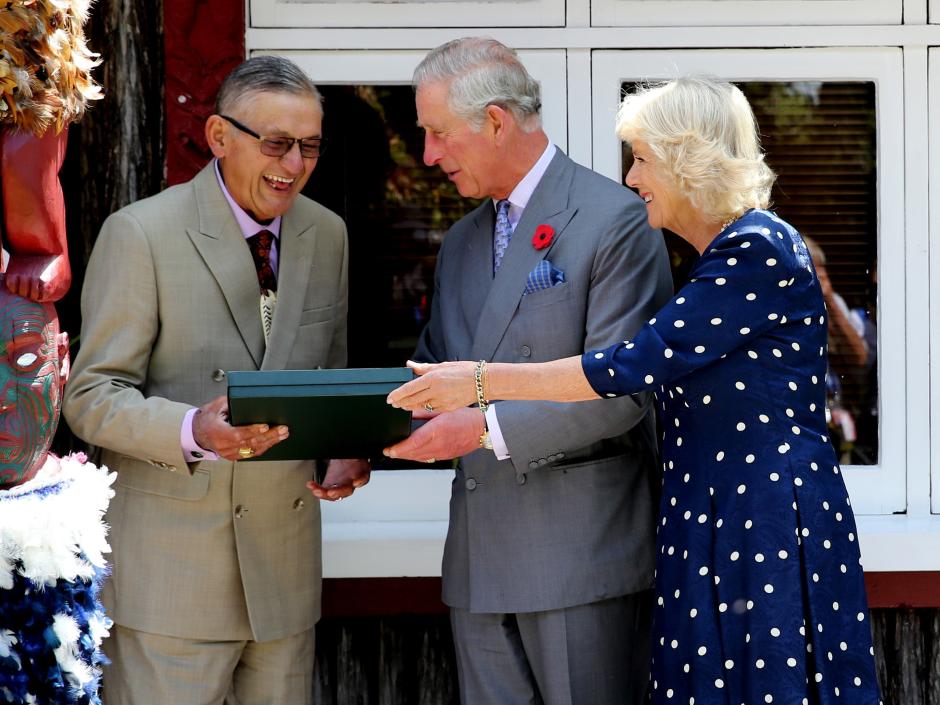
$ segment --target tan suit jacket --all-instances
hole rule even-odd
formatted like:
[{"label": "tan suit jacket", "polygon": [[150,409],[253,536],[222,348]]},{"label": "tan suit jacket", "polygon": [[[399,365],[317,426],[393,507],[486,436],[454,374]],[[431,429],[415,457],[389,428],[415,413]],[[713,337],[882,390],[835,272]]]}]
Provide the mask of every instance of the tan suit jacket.
[{"label": "tan suit jacket", "polygon": [[346,359],[347,233],[340,217],[302,196],[283,217],[279,245],[278,301],[269,344],[265,350],[259,310],[259,287],[251,255],[210,164],[191,181],[117,211],[105,222],[89,262],[82,297],[83,326],[80,349],[64,399],[64,415],[76,434],[102,450],[100,461],[118,472],[116,494],[107,516],[111,529],[113,575],[103,591],[106,607],[117,624],[142,631],[192,639],[269,641],[311,628],[320,614],[321,571],[319,506],[304,485],[313,475],[312,462],[251,462],[207,461],[187,465],[180,446],[180,427],[187,411],[227,392],[223,370],[343,367]]}]

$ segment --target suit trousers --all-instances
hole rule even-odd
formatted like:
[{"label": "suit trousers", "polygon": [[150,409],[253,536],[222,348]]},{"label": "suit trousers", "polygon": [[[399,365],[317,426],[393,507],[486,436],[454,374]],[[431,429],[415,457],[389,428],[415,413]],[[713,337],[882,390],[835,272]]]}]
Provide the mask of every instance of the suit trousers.
[{"label": "suit trousers", "polygon": [[653,599],[651,590],[574,607],[530,613],[472,613],[462,608],[450,608],[457,659],[460,698],[463,705],[639,705],[644,702],[649,679],[650,639]]},{"label": "suit trousers", "polygon": [[114,625],[103,649],[113,663],[104,667],[102,701],[106,705],[312,705],[314,658],[314,628],[284,638],[265,642],[243,641],[201,641],[151,634]]}]

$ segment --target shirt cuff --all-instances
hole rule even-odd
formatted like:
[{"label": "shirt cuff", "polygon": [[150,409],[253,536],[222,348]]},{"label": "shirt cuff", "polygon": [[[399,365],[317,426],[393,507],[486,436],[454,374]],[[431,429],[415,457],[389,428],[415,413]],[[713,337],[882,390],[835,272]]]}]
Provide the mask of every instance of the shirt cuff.
[{"label": "shirt cuff", "polygon": [[180,433],[180,442],[184,457],[187,462],[198,462],[206,460],[217,460],[219,457],[215,452],[207,450],[199,446],[194,439],[192,426],[194,417],[199,410],[195,408],[188,411],[184,417]]},{"label": "shirt cuff", "polygon": [[505,460],[510,458],[510,454],[504,438],[501,432],[496,412],[496,404],[490,404],[485,414],[486,422],[491,441],[493,445],[493,450],[498,460]]}]

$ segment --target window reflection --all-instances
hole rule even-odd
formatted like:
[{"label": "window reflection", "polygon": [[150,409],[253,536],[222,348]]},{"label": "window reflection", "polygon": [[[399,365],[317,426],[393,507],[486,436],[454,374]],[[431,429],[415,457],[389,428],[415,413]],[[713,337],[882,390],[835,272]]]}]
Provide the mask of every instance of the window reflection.
[{"label": "window reflection", "polygon": [[461,197],[437,167],[426,167],[422,160],[424,132],[417,127],[413,89],[409,86],[321,85],[324,102],[324,133],[330,144],[303,192],[342,216],[348,226],[350,250],[349,363],[351,367],[400,366],[411,355],[430,312],[436,256],[447,229],[477,204]]},{"label": "window reflection", "polygon": [[[772,193],[773,210],[814,241],[814,258],[822,282],[825,278],[830,322],[830,372],[827,379],[827,402],[831,436],[842,464],[878,464],[877,291],[877,198],[875,84],[871,82],[738,82],[754,109],[769,164],[779,176]],[[665,233],[677,287],[682,284],[698,253],[674,233]],[[627,145],[623,147],[622,176],[626,175],[633,158]],[[633,90],[633,83],[623,83],[623,92]]]}]

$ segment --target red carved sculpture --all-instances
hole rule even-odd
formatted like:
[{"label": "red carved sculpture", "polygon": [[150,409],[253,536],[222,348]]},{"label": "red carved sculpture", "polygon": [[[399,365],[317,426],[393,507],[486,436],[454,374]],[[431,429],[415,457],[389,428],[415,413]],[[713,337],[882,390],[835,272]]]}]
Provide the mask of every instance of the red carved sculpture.
[{"label": "red carved sculpture", "polygon": [[66,293],[71,281],[65,226],[65,208],[58,173],[64,158],[67,136],[66,126],[83,115],[87,100],[99,98],[101,92],[88,73],[98,60],[86,47],[82,29],[88,10],[89,0],[71,0],[56,3],[31,0],[6,0],[0,7],[0,189],[3,206],[1,243],[10,255],[5,285],[9,291],[41,302],[56,301]]},{"label": "red carved sculpture", "polygon": [[212,156],[205,139],[205,120],[213,113],[215,97],[224,78],[245,59],[245,4],[222,0],[164,0],[165,98],[167,146],[166,171],[168,185],[185,182],[194,177]]},{"label": "red carved sculpture", "polygon": [[40,302],[57,301],[67,292],[71,282],[65,222],[65,206],[58,173],[65,155],[67,132],[65,128],[57,134],[48,129],[41,138],[25,132],[5,131],[0,138],[0,181],[2,185],[4,246],[13,254],[6,271],[6,285],[9,291]]}]

